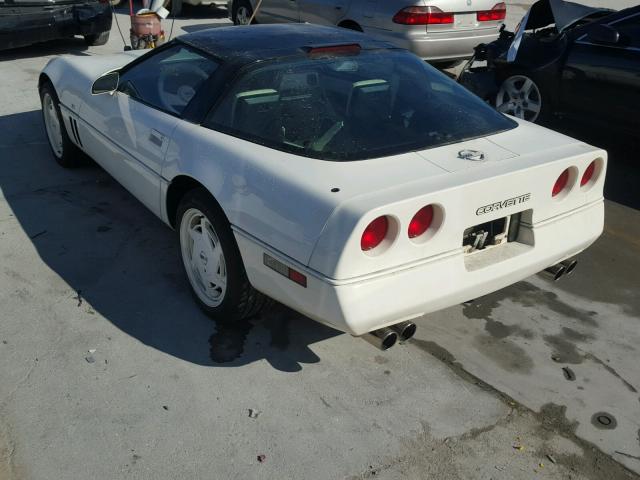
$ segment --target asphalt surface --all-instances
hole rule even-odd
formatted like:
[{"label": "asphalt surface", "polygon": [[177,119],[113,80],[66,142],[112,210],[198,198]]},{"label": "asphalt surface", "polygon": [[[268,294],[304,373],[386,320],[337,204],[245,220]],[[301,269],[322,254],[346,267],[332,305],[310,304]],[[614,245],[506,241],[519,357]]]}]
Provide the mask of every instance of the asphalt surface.
[{"label": "asphalt surface", "polygon": [[[607,181],[607,220],[603,237],[581,256],[577,273],[554,285],[539,275],[490,296],[419,319],[416,339],[382,354],[367,344],[279,307],[248,325],[222,329],[200,313],[191,299],[178,257],[175,235],[96,165],[65,171],[54,163],[43,130],[36,87],[38,74],[49,59],[62,54],[89,55],[120,51],[122,44],[115,25],[108,46],[86,49],[79,38],[0,53],[0,426],[0,479],[220,479],[224,478],[359,479],[632,479],[640,469],[640,370],[637,365],[640,342],[640,195],[638,191],[637,140],[560,120],[551,126],[610,150],[611,158]],[[175,23],[174,34],[227,23],[225,9],[191,8]],[[523,13],[521,4],[510,5],[509,24],[514,25]],[[126,30],[129,20],[119,13],[119,25]],[[632,2],[606,2],[619,8]]]}]

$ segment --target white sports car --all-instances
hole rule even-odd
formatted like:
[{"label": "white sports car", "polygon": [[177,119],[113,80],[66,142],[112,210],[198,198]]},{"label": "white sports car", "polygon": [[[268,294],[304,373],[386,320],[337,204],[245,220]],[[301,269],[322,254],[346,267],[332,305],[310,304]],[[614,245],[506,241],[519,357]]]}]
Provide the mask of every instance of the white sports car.
[{"label": "white sports car", "polygon": [[272,298],[316,320],[386,348],[416,330],[410,319],[490,293],[550,267],[556,278],[576,266],[570,259],[594,242],[602,232],[604,219],[603,191],[607,152],[541,127],[504,116],[411,53],[349,30],[308,25],[260,25],[211,29],[185,35],[143,55],[136,51],[110,56],[55,58],[43,70],[39,83],[45,127],[54,156],[63,167],[75,166],[86,153],[160,218],[178,231],[181,253],[188,280],[200,307],[220,321],[235,321],[256,314]]}]

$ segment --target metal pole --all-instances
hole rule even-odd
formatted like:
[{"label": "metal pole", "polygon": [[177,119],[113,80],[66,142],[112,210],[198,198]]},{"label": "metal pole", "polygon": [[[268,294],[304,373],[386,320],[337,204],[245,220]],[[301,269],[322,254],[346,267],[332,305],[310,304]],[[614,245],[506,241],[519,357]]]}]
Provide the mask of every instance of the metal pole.
[{"label": "metal pole", "polygon": [[263,0],[258,0],[258,2],[248,23],[250,25],[252,24],[254,19],[258,12],[262,4]]}]

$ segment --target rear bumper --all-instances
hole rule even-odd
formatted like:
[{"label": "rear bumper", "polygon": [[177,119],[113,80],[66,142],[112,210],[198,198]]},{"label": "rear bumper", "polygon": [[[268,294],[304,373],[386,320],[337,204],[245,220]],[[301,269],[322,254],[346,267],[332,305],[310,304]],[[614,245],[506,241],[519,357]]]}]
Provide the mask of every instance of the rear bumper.
[{"label": "rear bumper", "polygon": [[[90,35],[110,31],[112,23],[112,13],[108,3],[103,4],[98,2],[78,5],[61,5],[49,10],[44,10],[40,7],[24,7],[29,12],[23,12],[16,9],[15,14],[11,14],[0,16],[0,50],[14,48],[75,35]],[[37,21],[25,20],[38,17]],[[35,9],[39,9],[36,13]]]},{"label": "rear bumper", "polygon": [[421,32],[414,29],[403,32],[397,32],[377,29],[364,32],[372,34],[393,44],[411,51],[425,60],[453,60],[469,58],[473,55],[474,47],[481,43],[489,43],[495,41],[498,37],[497,28],[462,31],[435,33]]},{"label": "rear bumper", "polygon": [[[357,336],[405,320],[410,319],[482,296],[511,285],[581,252],[595,241],[602,232],[604,224],[604,200],[600,200],[534,225],[524,225],[526,243],[512,243],[473,254],[473,259],[458,249],[394,270],[340,282],[323,277],[282,257],[241,232],[235,232],[249,279],[255,288],[286,305],[320,322]],[[301,287],[263,265],[263,256],[265,252],[305,273],[308,279],[307,288]]]}]

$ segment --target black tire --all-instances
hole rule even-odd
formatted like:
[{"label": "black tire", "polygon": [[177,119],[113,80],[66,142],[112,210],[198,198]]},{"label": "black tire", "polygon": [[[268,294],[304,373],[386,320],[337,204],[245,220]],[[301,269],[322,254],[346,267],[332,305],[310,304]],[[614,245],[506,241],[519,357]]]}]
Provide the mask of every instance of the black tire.
[{"label": "black tire", "polygon": [[[45,131],[53,155],[59,165],[65,168],[74,168],[83,164],[85,159],[83,152],[72,142],[66,130],[65,124],[63,120],[59,105],[59,99],[52,84],[48,80],[41,85],[40,94]],[[47,95],[51,98],[60,127],[60,131],[62,138],[62,153],[56,152],[47,131],[47,125],[45,117],[45,99]]]},{"label": "black tire", "polygon": [[170,15],[172,18],[176,18],[182,15],[183,9],[183,0],[170,0],[169,5]]},{"label": "black tire", "polygon": [[107,31],[97,34],[84,35],[85,43],[89,46],[96,46],[105,45],[108,41],[110,35],[110,31]]},{"label": "black tire", "polygon": [[[238,11],[242,8],[246,9],[246,15],[250,18],[253,14],[253,8],[249,0],[234,0],[232,6],[232,20],[235,25],[244,25],[247,23],[241,23],[238,17]],[[252,24],[256,24],[258,22],[254,19]]]},{"label": "black tire", "polygon": [[[180,256],[192,294],[200,308],[209,316],[217,322],[228,323],[238,322],[255,316],[272,303],[271,299],[254,289],[248,280],[241,256],[230,226],[224,214],[209,192],[202,188],[197,188],[186,193],[180,202],[177,210],[176,223],[180,246]],[[183,254],[183,227],[182,223],[186,213],[192,211],[196,209],[205,216],[213,228],[221,246],[226,270],[226,290],[220,304],[215,306],[208,305],[202,301],[190,279],[185,258]]]}]

